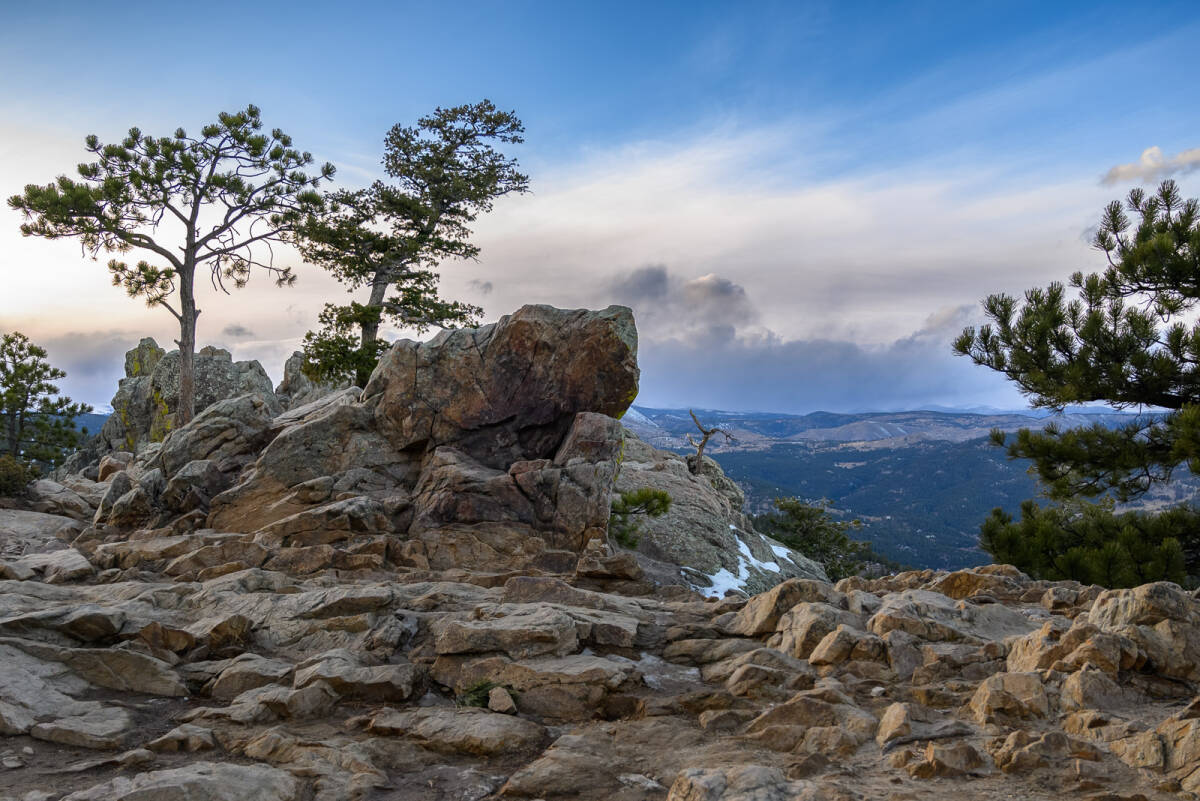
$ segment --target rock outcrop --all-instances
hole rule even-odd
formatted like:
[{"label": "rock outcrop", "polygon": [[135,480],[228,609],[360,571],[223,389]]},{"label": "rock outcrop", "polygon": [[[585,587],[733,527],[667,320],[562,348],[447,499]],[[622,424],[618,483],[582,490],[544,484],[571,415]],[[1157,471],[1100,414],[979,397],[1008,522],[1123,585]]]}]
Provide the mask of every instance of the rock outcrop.
[{"label": "rock outcrop", "polygon": [[661,581],[676,581],[681,578],[702,593],[721,597],[731,589],[755,594],[791,577],[828,580],[821,566],[799,553],[757,533],[742,510],[745,502],[743,491],[725,475],[716,462],[706,457],[698,476],[691,473],[683,456],[651,447],[626,428],[620,472],[614,489],[620,493],[647,487],[667,492],[672,498],[671,508],[661,517],[639,521],[639,554],[648,573]]},{"label": "rock outcrop", "polygon": [[[364,392],[348,389],[291,410],[269,422],[268,443],[237,483],[212,499],[206,525],[212,529],[243,532],[272,547],[299,548],[326,546],[357,534],[372,534],[404,564],[434,570],[458,568],[500,571],[535,567],[553,572],[572,569],[588,542],[604,538],[622,438],[619,425],[610,415],[622,413],[637,392],[636,335],[629,309],[614,307],[602,312],[569,312],[529,306],[491,326],[446,332],[425,343],[399,341],[385,355]],[[194,423],[165,441],[158,459],[168,478],[177,466],[170,459],[180,441],[196,440]],[[245,453],[254,448],[239,424],[205,438]],[[189,447],[186,456],[211,460],[213,456]]]},{"label": "rock outcrop", "polygon": [[[981,798],[1195,798],[1200,794],[1200,704],[1195,683],[1166,675],[1131,638],[1116,644],[1130,654],[1125,667],[1112,664],[1110,634],[1088,621],[1105,606],[1095,599],[1050,612],[1042,601],[1060,589],[1085,590],[1009,574],[1022,596],[1002,602],[981,594],[945,601],[967,621],[1001,608],[1024,621],[1024,634],[1002,637],[991,622],[948,637],[939,627],[911,628],[903,615],[915,596],[930,606],[944,574],[908,573],[876,581],[791,580],[749,600],[589,590],[580,579],[458,571],[458,580],[411,570],[352,567],[301,576],[265,566],[216,571],[203,580],[172,581],[172,564],[233,540],[200,533],[104,544],[92,556],[102,571],[53,585],[36,575],[0,583],[0,777],[0,798],[315,798],[770,799]],[[1175,594],[1161,621],[1190,638],[1199,600],[1177,588],[1159,586],[1144,595]],[[243,545],[208,563],[246,554]],[[987,573],[961,570],[955,581]],[[1049,659],[1049,668],[1019,669]]]},{"label": "rock outcrop", "polygon": [[283,370],[283,378],[274,391],[277,399],[284,410],[303,406],[350,387],[350,382],[317,382],[305,376],[302,369],[305,360],[303,352],[296,351],[286,360]]},{"label": "rock outcrop", "polygon": [[[138,452],[151,443],[161,442],[174,427],[173,418],[178,401],[179,383],[179,351],[163,351],[152,338],[145,338],[125,356],[125,376],[111,402],[113,411],[99,433],[99,448],[103,451],[119,451]],[[260,394],[277,414],[281,410],[268,375],[257,361],[234,362],[229,351],[205,346],[194,355],[196,389],[195,412],[199,413],[216,402],[250,393]]]},{"label": "rock outcrop", "polygon": [[[738,492],[713,463],[692,476],[682,459],[625,435],[617,418],[637,390],[636,341],[628,309],[589,312],[527,307],[491,326],[394,346],[364,391],[348,388],[281,412],[258,390],[218,401],[157,443],[107,455],[92,481],[72,475],[36,488],[41,511],[0,509],[0,800],[334,799],[592,799],[694,801],[923,799],[1200,798],[1199,598],[1170,583],[1118,590],[1033,580],[1007,565],[827,582],[816,565],[758,536],[741,515]],[[644,523],[639,552],[615,551],[604,534],[613,490],[663,488],[674,496],[671,516]]]}]

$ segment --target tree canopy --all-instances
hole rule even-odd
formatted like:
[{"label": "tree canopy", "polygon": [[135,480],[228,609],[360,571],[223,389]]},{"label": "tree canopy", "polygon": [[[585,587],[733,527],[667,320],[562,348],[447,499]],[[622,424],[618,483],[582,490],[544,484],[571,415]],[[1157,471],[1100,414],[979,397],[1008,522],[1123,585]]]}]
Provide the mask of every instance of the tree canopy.
[{"label": "tree canopy", "polygon": [[136,251],[148,257],[133,264],[116,257],[107,263],[114,284],[150,305],[166,308],[180,325],[180,391],[173,422],[184,424],[194,415],[194,361],[197,309],[194,284],[197,272],[206,272],[214,288],[244,287],[256,267],[272,273],[278,285],[290,285],[296,279],[290,267],[275,265],[271,244],[287,241],[298,224],[321,208],[323,200],[316,187],[335,171],[328,163],[312,176],[303,170],[314,161],[311,154],[294,149],[290,137],[277,128],[264,134],[259,108],[250,105],[240,112],[219,114],[216,122],[201,127],[199,136],[189,136],[181,127],[170,136],[150,137],[135,126],[120,143],[103,144],[96,135],[87,136],[84,146],[97,160],[78,165],[78,179],[62,176],[46,186],[30,185],[7,202],[25,215],[22,234],[50,239],[77,238],[94,259],[101,253],[124,254]]},{"label": "tree canopy", "polygon": [[1101,425],[1065,430],[1051,423],[1042,432],[1023,430],[1007,444],[1012,458],[1029,458],[1052,497],[1096,496],[1111,491],[1123,501],[1144,493],[1153,483],[1167,481],[1180,464],[1200,472],[1200,325],[1187,319],[1200,300],[1200,207],[1195,199],[1183,200],[1175,182],[1167,180],[1152,195],[1134,188],[1124,205],[1116,200],[1105,209],[1094,242],[1108,262],[1103,272],[1071,275],[1072,298],[1059,282],[1025,292],[1023,301],[1005,294],[992,294],[982,304],[990,322],[977,329],[967,327],[953,345],[957,352],[1010,378],[1035,407],[1062,410],[1066,405],[1100,401],[1119,409],[1148,407],[1165,413],[1141,415],[1126,425],[1112,430]]},{"label": "tree canopy", "polygon": [[92,407],[61,396],[55,382],[65,377],[65,372],[48,364],[46,351],[17,331],[0,336],[0,456],[8,456],[38,471],[58,465],[64,456],[76,448],[81,437],[74,424],[75,417],[92,411]]},{"label": "tree canopy", "polygon": [[352,292],[369,286],[367,301],[326,306],[319,319],[322,328],[305,336],[306,374],[317,380],[351,379],[363,386],[387,344],[378,337],[383,322],[419,331],[475,323],[482,311],[476,306],[439,297],[437,266],[447,259],[474,259],[480,248],[470,242],[472,222],[502,195],[527,192],[529,178],[518,170],[517,160],[500,153],[494,145],[522,143],[523,125],[513,112],[500,111],[488,99],[477,103],[436,110],[410,127],[395,125],[385,137],[384,170],[393,183],[377,181],[366,189],[332,193],[324,213],[310,215],[300,231],[300,250],[306,260],[327,269]]}]

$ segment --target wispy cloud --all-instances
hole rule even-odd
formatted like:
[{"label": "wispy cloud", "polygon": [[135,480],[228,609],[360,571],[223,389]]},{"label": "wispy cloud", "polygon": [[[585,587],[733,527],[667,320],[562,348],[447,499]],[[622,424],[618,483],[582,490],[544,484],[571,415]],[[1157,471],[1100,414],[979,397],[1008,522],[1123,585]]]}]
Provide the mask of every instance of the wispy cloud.
[{"label": "wispy cloud", "polygon": [[1200,168],[1200,147],[1182,151],[1172,156],[1166,156],[1160,147],[1153,146],[1144,150],[1137,162],[1117,165],[1109,169],[1102,179],[1102,183],[1106,185],[1136,181],[1146,183],[1153,183],[1175,175],[1187,174]]},{"label": "wispy cloud", "polygon": [[[671,147],[649,144],[596,155],[591,161],[563,167],[544,177],[537,195],[507,200],[479,224],[481,262],[496,279],[487,310],[497,315],[527,301],[576,306],[594,304],[597,298],[656,292],[671,299],[662,312],[646,308],[645,322],[682,317],[683,283],[711,275],[738,287],[755,302],[758,323],[788,340],[835,338],[865,344],[884,344],[917,330],[931,310],[974,303],[993,291],[1020,292],[1086,266],[1094,255],[1078,233],[1095,219],[1111,195],[1085,173],[1066,181],[1037,172],[1004,175],[988,164],[956,163],[951,170],[921,165],[851,174],[825,180],[788,181],[743,166],[781,163],[794,158],[795,143],[773,129],[708,135]],[[467,287],[450,265],[442,272],[450,296]]]}]

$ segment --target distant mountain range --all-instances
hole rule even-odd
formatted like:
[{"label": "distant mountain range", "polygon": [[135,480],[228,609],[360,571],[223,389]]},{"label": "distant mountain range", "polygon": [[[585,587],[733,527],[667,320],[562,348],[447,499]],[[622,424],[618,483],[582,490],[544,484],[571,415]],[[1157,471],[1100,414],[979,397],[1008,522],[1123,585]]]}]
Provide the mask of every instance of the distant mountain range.
[{"label": "distant mountain range", "polygon": [[[893,447],[921,441],[963,442],[987,436],[992,429],[1015,431],[1021,428],[1040,427],[1051,421],[1067,428],[1100,423],[1109,427],[1124,424],[1138,418],[1133,414],[1093,410],[1068,410],[1062,414],[1011,411],[985,414],[958,411],[930,410],[894,412],[846,413],[816,412],[804,415],[733,412],[697,408],[696,414],[706,426],[721,426],[735,437],[736,443],[728,444],[722,436],[712,439],[710,447],[720,450],[743,450],[769,447],[786,442],[873,443],[878,447]],[[623,419],[624,424],[644,439],[662,448],[687,448],[686,436],[697,432],[688,410],[654,408],[633,406]]]},{"label": "distant mountain range", "polygon": [[[989,443],[991,429],[1039,428],[1052,420],[1065,428],[1098,423],[1113,427],[1131,422],[1138,415],[1079,408],[1060,415],[1029,412],[978,413],[938,410],[900,412],[783,414],[694,410],[705,426],[722,426],[736,437],[731,444],[719,435],[711,440],[707,451],[746,492],[749,512],[767,511],[776,497],[795,496],[809,500],[828,499],[840,517],[860,519],[864,525],[855,536],[871,541],[878,551],[902,563],[919,567],[957,568],[990,561],[978,547],[978,527],[993,507],[1016,513],[1022,501],[1040,494],[1026,462],[1009,460],[1004,450]],[[683,452],[694,451],[685,438],[697,430],[687,410],[634,407],[623,417],[623,424],[656,447]],[[1192,498],[1200,482],[1186,475],[1168,487],[1159,488],[1139,503],[1146,508]]]}]

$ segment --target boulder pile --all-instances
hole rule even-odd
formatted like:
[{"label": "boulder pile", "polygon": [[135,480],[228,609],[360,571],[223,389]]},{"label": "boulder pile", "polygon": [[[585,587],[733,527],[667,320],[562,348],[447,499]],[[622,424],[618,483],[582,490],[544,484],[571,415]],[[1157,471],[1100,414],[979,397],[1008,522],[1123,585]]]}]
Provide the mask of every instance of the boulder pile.
[{"label": "boulder pile", "polygon": [[[595,312],[526,307],[496,324],[393,345],[365,390],[325,388],[310,403],[286,405],[258,390],[220,399],[160,441],[106,452],[83,472],[32,486],[30,508],[0,510],[0,799],[39,801],[482,799],[733,801],[889,799],[1160,799],[1200,796],[1200,598],[1170,583],[1118,590],[1033,580],[1007,565],[827,582],[817,565],[755,533],[741,513],[738,491],[712,463],[693,476],[680,456],[655,450],[623,432],[618,419],[637,392],[636,334],[627,308]],[[612,493],[645,486],[666,489],[674,498],[671,515],[646,524],[637,552],[613,548],[605,533]]]}]

